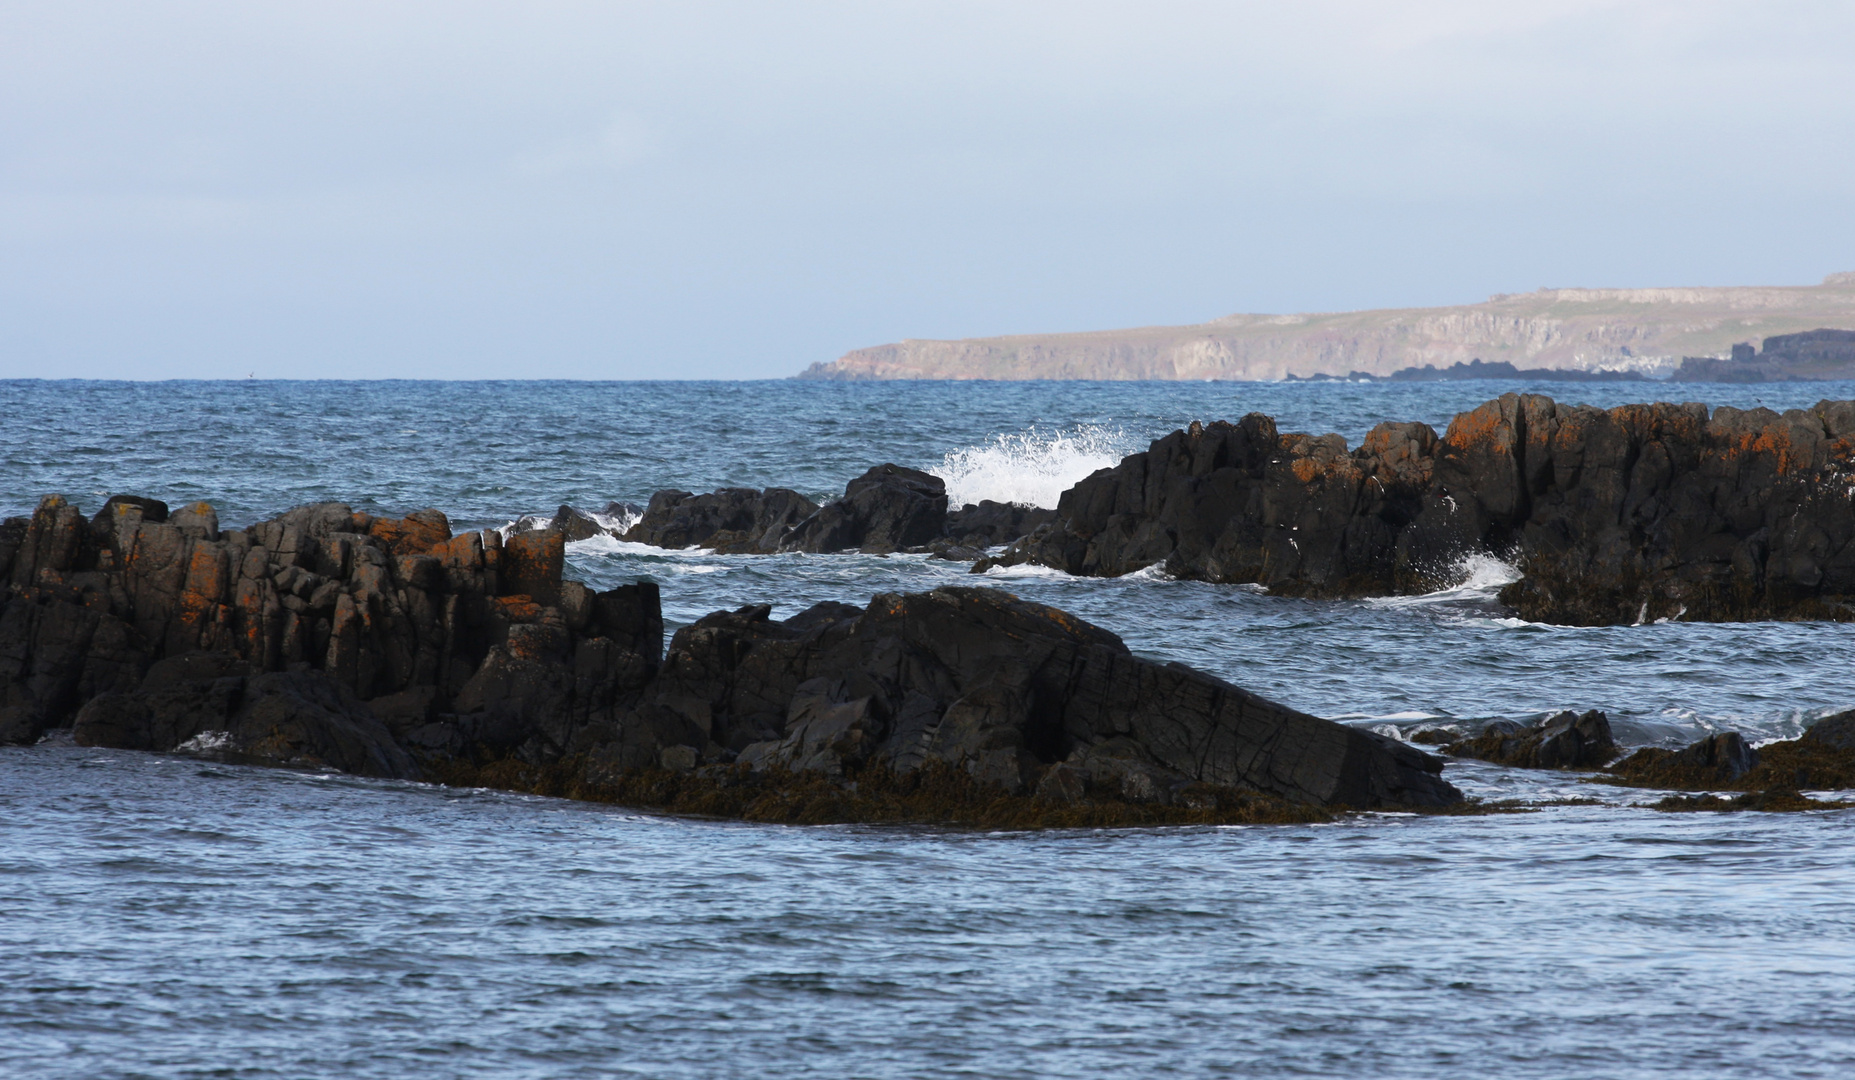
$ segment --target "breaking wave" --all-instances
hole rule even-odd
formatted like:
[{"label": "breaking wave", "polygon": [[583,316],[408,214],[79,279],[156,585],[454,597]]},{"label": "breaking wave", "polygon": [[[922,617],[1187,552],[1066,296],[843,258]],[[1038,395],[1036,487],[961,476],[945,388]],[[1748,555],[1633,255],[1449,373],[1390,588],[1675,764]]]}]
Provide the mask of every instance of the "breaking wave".
[{"label": "breaking wave", "polygon": [[1451,576],[1457,584],[1429,593],[1418,595],[1369,598],[1366,602],[1375,606],[1394,607],[1407,607],[1457,601],[1491,601],[1502,587],[1520,579],[1522,575],[1518,567],[1493,555],[1482,553],[1474,553],[1465,557],[1452,568]]},{"label": "breaking wave", "polygon": [[946,482],[950,509],[975,504],[983,500],[1054,509],[1062,492],[1098,469],[1114,466],[1131,451],[1133,440],[1124,430],[1097,425],[1081,425],[1066,430],[1046,431],[1034,428],[1021,433],[996,435],[987,442],[947,453],[938,467],[928,469]]}]

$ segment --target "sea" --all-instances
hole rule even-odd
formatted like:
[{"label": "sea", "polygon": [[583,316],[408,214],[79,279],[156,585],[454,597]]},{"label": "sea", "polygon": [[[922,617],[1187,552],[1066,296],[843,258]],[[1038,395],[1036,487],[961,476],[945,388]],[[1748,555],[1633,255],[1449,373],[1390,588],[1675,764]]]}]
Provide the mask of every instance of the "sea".
[{"label": "sea", "polygon": [[[1444,775],[1471,796],[1527,803],[1526,813],[1440,818],[1376,812],[1321,825],[992,832],[917,826],[787,826],[698,819],[528,796],[78,747],[57,731],[36,746],[0,748],[0,1076],[24,1078],[1161,1077],[1855,1077],[1855,812],[1670,814],[1646,808],[1658,793],[1595,784],[1588,775],[1450,762]],[[504,528],[567,503],[622,523],[657,490],[785,486],[822,501],[872,465],[891,461],[937,473],[957,505],[989,498],[1049,507],[1074,482],[1188,423],[1268,413],[1283,431],[1338,432],[1353,445],[1378,421],[1448,419],[1508,390],[1603,406],[1661,400],[1780,409],[1855,397],[1855,382],[1741,386],[1662,383],[526,382],[112,382],[0,380],[0,515],[26,514],[50,492],[92,511],[113,493],[212,503],[228,528],[324,499],[391,515],[436,506],[459,528]],[[671,630],[715,610],[769,602],[781,618],[825,599],[864,605],[877,593],[977,584],[1058,606],[1118,633],[1137,654],[1193,665],[1300,710],[1397,736],[1602,708],[1625,745],[1677,746],[1722,729],[1779,740],[1855,703],[1855,625],[1775,622],[1570,628],[1521,621],[1494,598],[1516,571],[1492,557],[1465,562],[1453,587],[1426,595],[1323,602],[1143,573],[1099,581],[1028,566],[985,572],[916,555],[719,556],[597,538],[568,546],[569,574],[600,587],[657,581]]]}]

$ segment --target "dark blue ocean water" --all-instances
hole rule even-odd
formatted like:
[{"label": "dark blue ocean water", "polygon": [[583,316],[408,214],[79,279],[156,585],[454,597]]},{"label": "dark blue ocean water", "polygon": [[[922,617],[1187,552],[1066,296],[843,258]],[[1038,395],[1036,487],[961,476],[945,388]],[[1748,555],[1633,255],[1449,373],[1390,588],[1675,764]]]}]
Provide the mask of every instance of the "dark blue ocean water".
[{"label": "dark blue ocean water", "polygon": [[[1474,794],[1559,802],[1531,815],[1439,820],[1382,815],[1320,827],[995,834],[895,828],[793,828],[681,820],[547,800],[79,749],[56,737],[37,747],[0,749],[0,1075],[35,1077],[1125,1076],[1835,1076],[1855,1074],[1855,831],[1850,814],[1666,816],[1631,806],[1652,797],[1563,776],[1452,764],[1449,778]],[[1066,484],[1184,423],[1267,411],[1287,430],[1337,431],[1354,441],[1380,419],[1446,420],[1507,388],[1502,384],[108,383],[0,381],[0,513],[23,513],[50,491],[92,508],[113,492],[213,501],[228,526],[321,498],[394,513],[436,505],[460,526],[491,527],[568,502],[594,509],[668,488],[782,484],[822,498],[873,463],[893,460],[947,475],[956,498],[1050,498]],[[1393,731],[1601,706],[1630,743],[1677,743],[1725,726],[1770,739],[1855,703],[1855,627],[1810,624],[1688,625],[1569,629],[1519,622],[1493,604],[1500,564],[1466,565],[1462,587],[1429,597],[1314,603],[1148,575],[1094,582],[1026,568],[980,577],[914,556],[721,557],[596,540],[572,546],[573,572],[598,584],[657,579],[672,623],[755,601],[786,615],[822,598],[864,603],[874,592],[978,581],[1066,607],[1121,634],[1139,653],[1192,663],[1313,713]],[[1533,388],[1599,406],[1653,398],[1781,408],[1855,396],[1851,383],[1750,387],[1596,384]]]}]

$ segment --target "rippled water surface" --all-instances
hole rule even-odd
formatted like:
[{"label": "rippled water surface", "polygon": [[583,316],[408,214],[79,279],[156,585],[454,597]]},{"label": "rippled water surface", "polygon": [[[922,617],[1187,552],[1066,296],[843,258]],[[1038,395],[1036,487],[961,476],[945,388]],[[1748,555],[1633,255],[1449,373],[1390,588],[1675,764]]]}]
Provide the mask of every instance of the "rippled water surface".
[{"label": "rippled water surface", "polygon": [[[1855,870],[1850,815],[1665,815],[1634,807],[1653,795],[1587,784],[1580,777],[1451,764],[1448,778],[1474,795],[1551,803],[1533,814],[1443,819],[1370,816],[1331,826],[997,834],[894,828],[794,828],[679,820],[554,801],[80,749],[55,736],[39,747],[0,749],[0,1074],[30,1077],[563,1076],[1843,1076],[1855,1073]],[[783,484],[819,499],[881,460],[938,470],[959,496],[1039,498],[1186,422],[1268,411],[1285,430],[1338,431],[1354,442],[1380,419],[1446,420],[1511,385],[1058,384],[0,383],[0,513],[26,513],[48,491],[92,509],[116,491],[214,503],[229,526],[320,498],[393,513],[437,505],[460,526],[501,525],[524,513],[646,499],[654,489]],[[787,615],[812,602],[953,583],[993,585],[1072,610],[1121,634],[1138,653],[1194,664],[1313,713],[1393,731],[1600,706],[1627,742],[1675,744],[1720,727],[1780,738],[1855,701],[1855,627],[1817,624],[1687,625],[1570,629],[1519,622],[1492,601],[1503,567],[1466,567],[1464,587],[1431,597],[1316,603],[1147,575],[1097,582],[1022,567],[982,577],[917,556],[721,557],[595,540],[571,546],[573,572],[602,586],[646,576],[661,583],[671,622],[756,601]],[[1784,408],[1855,395],[1851,384],[1748,387],[1611,384],[1535,388],[1595,405],[1659,399]]]}]

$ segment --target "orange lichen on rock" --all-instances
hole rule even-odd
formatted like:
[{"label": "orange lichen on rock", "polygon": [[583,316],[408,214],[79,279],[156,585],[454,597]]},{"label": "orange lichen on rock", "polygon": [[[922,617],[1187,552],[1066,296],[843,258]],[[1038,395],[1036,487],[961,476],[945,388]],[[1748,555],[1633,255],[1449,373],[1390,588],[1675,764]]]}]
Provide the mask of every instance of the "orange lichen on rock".
[{"label": "orange lichen on rock", "polygon": [[500,567],[502,590],[505,594],[526,594],[545,605],[556,603],[559,597],[564,566],[564,536],[557,530],[514,532],[503,542]]},{"label": "orange lichen on rock", "polygon": [[389,554],[396,555],[430,554],[453,539],[448,519],[441,511],[429,509],[413,512],[401,520],[373,517],[361,531],[379,541]]},{"label": "orange lichen on rock", "polygon": [[500,615],[508,622],[514,624],[536,623],[543,618],[543,606],[532,597],[525,594],[496,597],[493,601]]},{"label": "orange lichen on rock", "polygon": [[1509,407],[1518,402],[1514,395],[1507,395],[1500,399],[1488,402],[1470,411],[1459,414],[1451,421],[1443,441],[1459,450],[1482,449],[1501,451],[1511,450],[1514,442],[1514,429]]}]

